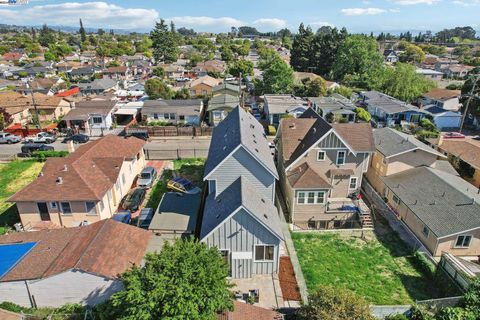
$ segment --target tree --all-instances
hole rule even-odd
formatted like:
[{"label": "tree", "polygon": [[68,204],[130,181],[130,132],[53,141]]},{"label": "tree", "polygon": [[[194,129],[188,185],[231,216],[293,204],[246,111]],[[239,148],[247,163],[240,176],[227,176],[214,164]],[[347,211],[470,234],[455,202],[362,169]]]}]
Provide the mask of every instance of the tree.
[{"label": "tree", "polygon": [[53,51],[49,50],[44,53],[44,57],[45,61],[59,61],[59,59],[55,53]]},{"label": "tree", "polygon": [[357,119],[367,122],[370,122],[371,118],[371,114],[365,109],[360,107],[357,107],[355,110]]},{"label": "tree", "polygon": [[157,78],[153,78],[146,81],[145,86],[145,91],[151,100],[160,99],[158,98],[165,99],[170,99],[173,97],[174,93],[172,89],[166,84],[161,80]]},{"label": "tree", "polygon": [[293,89],[294,85],[294,80],[293,71],[278,55],[274,55],[270,61],[261,62],[261,67],[263,71],[263,80],[255,80],[255,89],[258,94],[265,93],[275,94],[276,93],[291,93]]},{"label": "tree", "polygon": [[475,278],[470,285],[467,291],[464,295],[464,299],[463,303],[466,309],[467,309],[473,312],[476,316],[480,316],[480,280],[479,278]]},{"label": "tree", "polygon": [[260,34],[256,28],[248,26],[242,26],[238,28],[238,36],[249,35],[258,35]]},{"label": "tree", "polygon": [[405,47],[404,51],[400,56],[400,61],[405,62],[422,63],[425,59],[425,52],[419,46],[412,44],[408,43]]},{"label": "tree", "polygon": [[321,27],[317,32],[314,38],[313,49],[314,54],[312,58],[313,60],[311,63],[314,68],[314,72],[325,77],[328,76],[331,71],[336,58],[339,47],[343,44],[348,34],[347,30],[343,27],[339,32],[337,28]]},{"label": "tree", "polygon": [[40,30],[39,34],[38,39],[39,42],[42,46],[47,47],[51,44],[55,43],[55,36],[53,30],[46,26],[48,25],[44,24]]},{"label": "tree", "polygon": [[234,59],[233,51],[231,50],[230,46],[226,45],[224,45],[220,47],[221,57],[222,60],[228,63]]},{"label": "tree", "polygon": [[83,26],[82,20],[81,19],[79,20],[80,26],[79,32],[80,36],[81,42],[85,42],[87,38],[86,36],[86,32]]},{"label": "tree", "polygon": [[0,131],[4,130],[5,126],[5,121],[4,114],[2,113],[0,113]]},{"label": "tree", "polygon": [[184,87],[179,90],[175,92],[174,99],[185,100],[189,99],[191,98],[190,91],[185,87]]},{"label": "tree", "polygon": [[[476,67],[476,68],[470,71],[466,80],[461,90],[462,95],[466,96],[470,95],[472,91],[473,85],[476,81],[475,91],[473,92],[474,96],[479,97],[480,95],[480,81],[477,81],[478,74],[480,74],[480,67]],[[480,99],[473,97],[470,102],[468,109],[468,113],[469,113],[475,116],[480,116]],[[465,109],[468,98],[461,98]]]},{"label": "tree", "polygon": [[254,66],[252,61],[250,61],[243,59],[238,59],[233,62],[230,66],[228,70],[228,73],[235,77],[239,77],[240,75],[245,76],[253,76],[254,74]]},{"label": "tree", "polygon": [[150,36],[152,43],[154,57],[156,61],[163,61],[166,63],[170,63],[175,62],[178,58],[179,52],[177,40],[175,34],[168,27],[163,19],[161,19],[160,22],[157,22],[154,29],[150,32]]},{"label": "tree", "polygon": [[383,64],[383,57],[379,52],[378,45],[375,39],[362,35],[349,35],[346,39],[340,46],[336,55],[332,70],[334,78],[338,80],[344,80],[346,76],[357,76],[359,82],[357,85],[361,86],[365,84],[364,76],[370,71],[377,68]]},{"label": "tree", "polygon": [[193,239],[187,240],[177,240],[173,245],[166,242],[160,253],[147,254],[144,267],[135,267],[121,276],[125,289],[113,295],[106,303],[98,307],[101,319],[198,319],[203,320],[216,319],[216,312],[233,308],[227,277],[228,273],[228,268],[216,247],[208,248],[205,244]]},{"label": "tree", "polygon": [[314,67],[311,63],[311,58],[314,53],[312,47],[314,36],[313,32],[309,26],[305,27],[302,22],[299,27],[298,34],[294,38],[291,53],[290,64],[294,70],[304,72],[311,71],[310,67]]},{"label": "tree", "polygon": [[356,296],[354,293],[348,290],[336,287],[326,286],[321,286],[309,296],[309,300],[308,304],[304,305],[299,309],[298,316],[299,320],[322,320],[326,319],[347,320],[373,320],[368,304],[361,298]]},{"label": "tree", "polygon": [[295,95],[302,97],[314,97],[325,96],[327,92],[325,79],[318,77],[312,80],[308,79],[303,79],[301,84],[295,86],[294,91]]},{"label": "tree", "polygon": [[165,72],[163,68],[161,67],[154,67],[152,70],[152,74],[155,76],[160,78],[163,79],[165,75]]}]

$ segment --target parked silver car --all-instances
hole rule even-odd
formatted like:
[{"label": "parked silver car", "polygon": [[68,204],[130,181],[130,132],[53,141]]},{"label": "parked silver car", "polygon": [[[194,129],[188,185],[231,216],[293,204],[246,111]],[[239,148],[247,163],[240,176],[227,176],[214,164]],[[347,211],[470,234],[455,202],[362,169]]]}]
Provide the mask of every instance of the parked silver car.
[{"label": "parked silver car", "polygon": [[139,187],[146,188],[150,188],[155,180],[157,176],[157,171],[152,167],[145,167],[139,175],[137,183],[138,188]]},{"label": "parked silver car", "polygon": [[21,138],[17,136],[10,133],[4,132],[0,132],[0,143],[6,143],[8,144],[17,143],[21,141]]}]

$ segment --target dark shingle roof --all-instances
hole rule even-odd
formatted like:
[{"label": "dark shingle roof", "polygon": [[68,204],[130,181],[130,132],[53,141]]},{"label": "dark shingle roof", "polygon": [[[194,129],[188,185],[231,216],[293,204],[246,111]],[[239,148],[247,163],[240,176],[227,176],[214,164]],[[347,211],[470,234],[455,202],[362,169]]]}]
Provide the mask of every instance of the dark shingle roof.
[{"label": "dark shingle roof", "polygon": [[475,187],[459,177],[445,172],[427,167],[418,167],[396,174],[382,178],[388,188],[401,199],[410,210],[438,237],[444,237],[480,227],[480,197]]},{"label": "dark shingle roof", "polygon": [[370,106],[373,106],[383,110],[386,114],[392,114],[404,112],[409,111],[415,111],[422,112],[422,111],[410,104],[409,104],[377,91],[370,91],[366,92],[362,92],[361,94],[364,98],[366,103]]},{"label": "dark shingle roof", "polygon": [[241,146],[246,150],[278,180],[278,175],[276,169],[268,142],[264,135],[264,130],[261,124],[255,118],[240,107],[235,107],[228,115],[218,126],[214,128],[207,160],[205,166],[204,178],[211,173],[223,160],[229,156],[232,151]]},{"label": "dark shingle roof", "polygon": [[256,189],[246,177],[240,177],[221,193],[216,198],[213,192],[206,198],[203,218],[200,233],[200,239],[204,238],[219,226],[225,222],[236,210],[242,207],[251,214],[267,229],[280,239],[283,240],[283,234],[281,230],[277,209],[269,199],[261,198]]},{"label": "dark shingle roof", "polygon": [[201,200],[201,193],[195,194],[183,194],[172,192],[168,192],[163,195],[157,211],[154,216],[150,224],[149,229],[152,230],[159,229],[166,230],[189,231],[194,232],[196,227],[198,212]]},{"label": "dark shingle roof", "polygon": [[383,128],[374,130],[373,134],[375,141],[375,145],[376,149],[386,157],[390,157],[398,154],[419,149],[432,154],[436,155],[440,157],[444,157],[443,155],[417,139],[413,135],[409,135],[394,129],[390,128]]},{"label": "dark shingle roof", "polygon": [[191,99],[187,100],[145,100],[142,110],[142,114],[149,114],[167,112],[177,113],[181,115],[199,115],[201,111],[202,105],[202,99]]},{"label": "dark shingle roof", "polygon": [[240,101],[238,96],[234,96],[227,93],[224,93],[216,95],[209,100],[208,105],[208,111],[226,107],[233,108],[239,105]]}]

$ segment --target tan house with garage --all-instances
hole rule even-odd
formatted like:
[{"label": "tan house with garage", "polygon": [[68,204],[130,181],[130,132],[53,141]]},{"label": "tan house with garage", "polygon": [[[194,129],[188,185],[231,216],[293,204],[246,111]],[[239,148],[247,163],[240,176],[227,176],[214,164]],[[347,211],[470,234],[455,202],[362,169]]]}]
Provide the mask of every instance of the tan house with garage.
[{"label": "tan house with garage", "polygon": [[322,229],[362,227],[362,221],[356,213],[363,210],[361,202],[351,199],[353,195],[359,192],[363,175],[367,170],[370,157],[374,150],[374,142],[370,125],[366,123],[329,124],[309,107],[299,118],[285,118],[281,120],[277,136],[278,160],[278,168],[280,180],[290,218],[294,228],[301,229]]},{"label": "tan house with garage", "polygon": [[48,158],[42,170],[37,179],[11,197],[9,201],[16,203],[23,227],[26,230],[49,227],[72,227],[109,218],[116,212],[120,202],[130,189],[136,177],[145,166],[145,159],[143,147],[146,141],[135,138],[123,138],[112,135],[108,135],[103,138],[81,146],[75,152],[64,158]]}]

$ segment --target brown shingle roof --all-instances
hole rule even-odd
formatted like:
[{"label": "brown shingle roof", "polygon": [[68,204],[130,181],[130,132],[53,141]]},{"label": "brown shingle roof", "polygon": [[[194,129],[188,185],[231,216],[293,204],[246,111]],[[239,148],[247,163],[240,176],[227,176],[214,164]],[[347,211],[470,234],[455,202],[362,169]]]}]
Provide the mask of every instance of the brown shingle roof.
[{"label": "brown shingle roof", "polygon": [[461,96],[461,91],[459,90],[452,90],[437,88],[436,88],[424,94],[426,97],[437,100],[441,100],[442,101],[447,100]]},{"label": "brown shingle roof", "polygon": [[128,69],[128,67],[124,66],[120,66],[116,67],[112,67],[108,68],[102,72],[106,73],[126,73]]},{"label": "brown shingle roof", "polygon": [[[23,95],[19,93],[11,91],[7,91],[9,92],[0,93],[0,108],[9,107],[23,107],[21,108],[33,107],[33,104],[31,95]],[[57,107],[62,99],[61,97],[52,96],[48,96],[41,93],[35,92],[34,95],[36,106],[42,108],[50,108]]]},{"label": "brown shingle roof", "polygon": [[[73,153],[65,158],[48,158],[42,170],[42,174],[37,179],[15,194],[8,200],[16,202],[41,200],[46,201],[81,201],[100,200],[116,181],[124,160],[134,157],[143,148],[145,141],[135,138],[123,138],[112,135],[108,135],[103,138],[89,143],[80,147]],[[59,185],[56,181],[59,176],[63,182]]]},{"label": "brown shingle roof", "polygon": [[342,124],[334,124],[332,125],[336,133],[340,135],[343,140],[356,152],[375,152],[375,146],[372,129],[370,123],[344,123]]},{"label": "brown shingle roof", "polygon": [[439,148],[461,159],[472,166],[479,170],[480,167],[480,146],[476,144],[472,143],[468,141],[448,140],[443,140],[443,141]]},{"label": "brown shingle roof", "polygon": [[238,301],[234,301],[234,311],[226,311],[221,314],[217,315],[217,320],[267,320],[280,320],[284,319],[282,315],[276,311],[263,308],[244,303]]},{"label": "brown shingle roof", "polygon": [[190,88],[194,87],[201,84],[204,84],[213,88],[214,87],[218,85],[222,82],[222,80],[214,78],[210,76],[206,75],[195,80],[190,84]]},{"label": "brown shingle roof", "polygon": [[148,231],[117,222],[110,219],[106,219],[87,226],[71,228],[15,233],[0,237],[0,244],[37,242],[36,246],[12,269],[3,277],[0,281],[15,281],[48,277],[72,269],[76,269],[110,278],[114,278],[134,265],[139,265],[145,253],[151,235]]},{"label": "brown shingle roof", "polygon": [[322,173],[317,172],[306,163],[304,163],[291,171],[287,177],[292,188],[322,188],[329,189],[333,187],[327,181],[325,177]]}]

